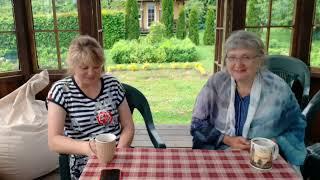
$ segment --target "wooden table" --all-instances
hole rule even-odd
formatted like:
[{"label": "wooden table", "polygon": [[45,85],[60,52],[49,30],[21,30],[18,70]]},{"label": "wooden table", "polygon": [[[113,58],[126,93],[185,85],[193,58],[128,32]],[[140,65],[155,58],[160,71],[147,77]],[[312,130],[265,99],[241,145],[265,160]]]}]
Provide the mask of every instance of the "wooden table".
[{"label": "wooden table", "polygon": [[99,179],[101,170],[108,168],[117,168],[121,170],[122,179],[184,179],[222,179],[243,180],[252,179],[256,180],[269,179],[300,179],[295,172],[287,163],[284,159],[280,157],[275,161],[271,170],[265,171],[258,170],[250,166],[249,161],[249,153],[245,151],[235,150],[216,151],[212,150],[195,150],[182,148],[178,149],[165,149],[143,148],[127,148],[125,149],[117,149],[114,159],[110,163],[106,164],[99,163],[98,159],[94,155],[90,158],[80,178],[81,180],[90,179]]}]

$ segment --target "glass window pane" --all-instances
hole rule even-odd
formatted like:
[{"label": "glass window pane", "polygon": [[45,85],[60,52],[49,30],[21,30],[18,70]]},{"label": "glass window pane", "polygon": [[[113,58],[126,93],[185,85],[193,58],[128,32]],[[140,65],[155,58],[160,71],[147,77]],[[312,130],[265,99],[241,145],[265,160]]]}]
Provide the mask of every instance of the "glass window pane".
[{"label": "glass window pane", "polygon": [[269,53],[267,54],[285,55],[289,55],[290,46],[292,37],[292,29],[286,28],[272,28],[270,31],[269,49]]},{"label": "glass window pane", "polygon": [[35,30],[53,30],[54,26],[54,22],[52,8],[52,4],[51,0],[33,0],[31,1],[32,5],[33,21]]},{"label": "glass window pane", "polygon": [[36,44],[37,54],[38,64],[40,69],[58,69],[57,51],[56,48],[55,34],[53,33],[42,32],[38,32],[35,34]]},{"label": "glass window pane", "polygon": [[78,18],[77,4],[76,1],[73,0],[61,1],[56,0],[56,10],[58,25],[58,29],[61,30],[75,30],[79,29]]},{"label": "glass window pane", "polygon": [[269,7],[269,0],[248,0],[247,3],[246,22],[246,26],[256,26],[267,25],[268,21]]},{"label": "glass window pane", "polygon": [[65,68],[67,67],[66,60],[66,59],[68,48],[71,42],[75,37],[79,35],[79,33],[77,32],[62,32],[60,33],[59,34],[60,38],[59,36],[60,42],[59,40],[60,46],[60,52],[62,67]]},{"label": "glass window pane", "polygon": [[154,16],[156,16],[154,14],[155,8],[153,3],[149,3],[148,6],[148,26],[149,28],[154,20]]},{"label": "glass window pane", "polygon": [[266,35],[267,29],[265,28],[246,28],[246,30],[254,33],[258,35],[261,39],[266,46]]},{"label": "glass window pane", "polygon": [[12,33],[13,34],[6,33],[2,33],[4,34],[0,34],[0,72],[16,71],[19,70],[19,64],[17,52],[16,37],[16,35]]},{"label": "glass window pane", "polygon": [[0,20],[0,31],[13,31],[15,30],[14,26],[13,13],[13,6],[11,1],[7,0],[3,1],[0,1],[0,15],[1,13]]},{"label": "glass window pane", "polygon": [[314,23],[315,25],[313,29],[312,40],[312,45],[310,61],[310,65],[314,67],[320,67],[320,0],[317,0],[316,3],[316,11]]},{"label": "glass window pane", "polygon": [[276,26],[291,26],[293,23],[293,18],[294,6],[295,0],[273,0],[272,7],[272,14],[271,25]]},{"label": "glass window pane", "polygon": [[310,61],[310,65],[314,67],[320,67],[320,41],[319,34],[315,34],[314,32],[313,36],[312,45]]}]

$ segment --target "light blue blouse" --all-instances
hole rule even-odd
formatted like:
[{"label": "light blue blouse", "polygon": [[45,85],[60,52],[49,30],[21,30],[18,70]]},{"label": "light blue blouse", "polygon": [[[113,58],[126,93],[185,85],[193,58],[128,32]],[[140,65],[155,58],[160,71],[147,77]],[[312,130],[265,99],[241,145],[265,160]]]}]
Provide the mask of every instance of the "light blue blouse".
[{"label": "light blue blouse", "polygon": [[[248,112],[245,124],[242,131],[242,136],[248,139],[256,137],[262,137],[275,139],[285,159],[290,163],[294,165],[302,165],[306,156],[306,150],[304,142],[304,138],[306,123],[305,118],[302,114],[300,108],[294,95],[287,83],[282,79],[268,70],[261,70],[257,75],[254,85],[257,85],[254,91],[250,91],[250,100]],[[192,115],[192,120],[190,133],[193,137],[193,148],[204,149],[223,149],[225,145],[222,142],[224,134],[232,135],[236,135],[235,130],[236,121],[235,116],[234,101],[235,97],[234,82],[229,74],[225,71],[221,71],[212,75],[200,92],[196,100]]]}]

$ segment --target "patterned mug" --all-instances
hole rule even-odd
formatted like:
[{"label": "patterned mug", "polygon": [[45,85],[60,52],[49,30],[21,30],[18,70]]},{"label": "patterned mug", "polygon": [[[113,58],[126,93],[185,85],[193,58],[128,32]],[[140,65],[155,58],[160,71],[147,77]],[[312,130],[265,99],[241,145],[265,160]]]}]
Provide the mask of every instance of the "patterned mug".
[{"label": "patterned mug", "polygon": [[266,138],[258,137],[259,138],[255,138],[251,139],[250,158],[250,162],[251,166],[260,170],[264,170],[271,169],[272,167],[272,162],[277,159],[277,158],[279,154],[279,148],[277,144],[271,140]]}]

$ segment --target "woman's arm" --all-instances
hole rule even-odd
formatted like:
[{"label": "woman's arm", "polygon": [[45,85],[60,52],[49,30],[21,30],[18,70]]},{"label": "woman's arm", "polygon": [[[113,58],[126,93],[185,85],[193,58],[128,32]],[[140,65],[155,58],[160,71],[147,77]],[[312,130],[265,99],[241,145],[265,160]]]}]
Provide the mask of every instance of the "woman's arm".
[{"label": "woman's arm", "polygon": [[122,103],[120,105],[118,109],[121,126],[121,133],[119,142],[117,146],[119,148],[130,147],[131,144],[133,139],[134,133],[134,125],[131,113],[126,99],[124,99]]},{"label": "woman's arm", "polygon": [[216,97],[216,93],[213,85],[211,84],[212,80],[209,79],[205,86],[202,89],[196,99],[196,101],[193,109],[192,118],[191,128],[190,132],[193,137],[193,148],[198,149],[206,148],[207,149],[214,149],[218,147],[222,141],[223,135],[218,129],[216,129],[214,125],[209,121],[213,118],[212,113],[216,111],[215,106]]},{"label": "woman's arm", "polygon": [[296,165],[302,165],[306,155],[306,150],[304,142],[304,136],[306,124],[305,118],[302,114],[299,106],[293,94],[290,94],[287,100],[287,102],[282,111],[281,120],[282,124],[287,124],[287,129],[284,130],[282,134],[274,138],[282,151],[284,153],[285,157],[291,164]]},{"label": "woman's arm", "polygon": [[90,149],[88,141],[75,140],[71,138],[64,136],[64,126],[66,114],[66,111],[60,106],[52,102],[48,101],[48,143],[49,149],[58,153],[74,154],[89,155],[87,156],[93,155],[93,153]]}]

